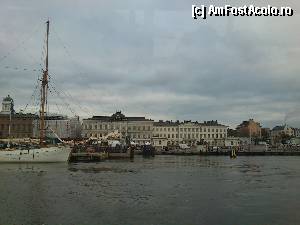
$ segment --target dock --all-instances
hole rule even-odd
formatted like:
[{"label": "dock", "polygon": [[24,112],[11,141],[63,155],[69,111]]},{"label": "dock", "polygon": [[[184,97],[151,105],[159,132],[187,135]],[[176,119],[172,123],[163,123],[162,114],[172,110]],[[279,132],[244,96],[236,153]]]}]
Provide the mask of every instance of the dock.
[{"label": "dock", "polygon": [[77,153],[70,153],[69,162],[97,162],[102,161],[108,158],[108,153],[101,152],[99,153],[80,152],[79,152]]}]

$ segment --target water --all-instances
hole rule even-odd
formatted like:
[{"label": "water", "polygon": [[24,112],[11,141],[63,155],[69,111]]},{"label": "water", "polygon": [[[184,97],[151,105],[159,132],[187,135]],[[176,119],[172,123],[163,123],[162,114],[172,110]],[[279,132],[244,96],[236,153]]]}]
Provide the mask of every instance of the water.
[{"label": "water", "polygon": [[0,225],[21,224],[27,225],[42,224],[77,224],[84,225],[103,224],[108,225],[179,224],[183,225],[196,224],[216,225],[223,224],[263,225],[268,224],[289,225],[300,224],[300,157],[239,157],[233,160],[224,156],[157,156],[153,159],[135,158],[134,162],[126,161],[110,161],[98,163],[60,164],[0,164]]}]

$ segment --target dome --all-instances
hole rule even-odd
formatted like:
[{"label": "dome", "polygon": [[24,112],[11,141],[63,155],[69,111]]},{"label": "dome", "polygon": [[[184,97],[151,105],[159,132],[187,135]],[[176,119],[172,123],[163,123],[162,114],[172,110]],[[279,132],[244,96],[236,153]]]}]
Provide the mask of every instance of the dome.
[{"label": "dome", "polygon": [[113,120],[118,120],[116,121],[124,120],[126,118],[124,114],[121,113],[121,111],[118,111],[112,115],[111,118]]},{"label": "dome", "polygon": [[8,96],[3,99],[3,101],[8,101],[12,102],[13,100],[10,96],[9,94]]}]

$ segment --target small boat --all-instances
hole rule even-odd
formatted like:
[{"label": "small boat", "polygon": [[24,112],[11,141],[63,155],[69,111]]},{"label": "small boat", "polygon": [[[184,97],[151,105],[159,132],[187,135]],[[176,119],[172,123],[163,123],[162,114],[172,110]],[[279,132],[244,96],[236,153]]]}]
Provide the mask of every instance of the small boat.
[{"label": "small boat", "polygon": [[149,156],[154,157],[155,155],[155,148],[148,142],[145,143],[145,144],[141,146],[142,154],[144,157],[151,157]]}]

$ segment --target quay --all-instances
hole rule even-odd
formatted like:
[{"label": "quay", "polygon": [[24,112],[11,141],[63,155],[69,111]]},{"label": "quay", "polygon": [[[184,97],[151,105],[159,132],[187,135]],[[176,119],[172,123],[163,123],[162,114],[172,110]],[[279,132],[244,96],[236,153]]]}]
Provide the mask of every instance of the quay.
[{"label": "quay", "polygon": [[70,153],[69,162],[98,162],[106,160],[115,159],[133,159],[134,157],[133,151],[128,151],[124,152],[72,152]]},{"label": "quay", "polygon": [[70,153],[69,162],[97,162],[102,161],[108,158],[108,154],[106,153],[95,153],[83,152],[80,152],[76,153]]},{"label": "quay", "polygon": [[[236,151],[236,155],[239,156],[300,156],[300,149],[296,151],[250,151]],[[157,155],[192,155],[211,156],[229,156],[231,152],[231,150],[227,150],[225,151],[210,151],[190,152],[159,152],[155,154]]]}]

